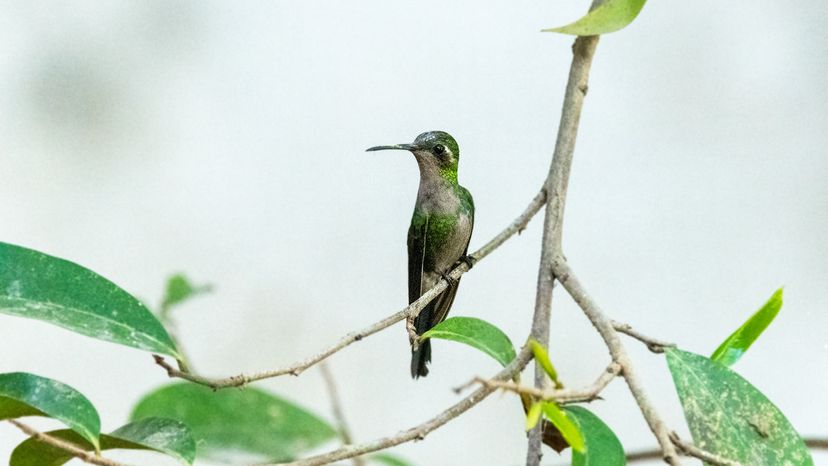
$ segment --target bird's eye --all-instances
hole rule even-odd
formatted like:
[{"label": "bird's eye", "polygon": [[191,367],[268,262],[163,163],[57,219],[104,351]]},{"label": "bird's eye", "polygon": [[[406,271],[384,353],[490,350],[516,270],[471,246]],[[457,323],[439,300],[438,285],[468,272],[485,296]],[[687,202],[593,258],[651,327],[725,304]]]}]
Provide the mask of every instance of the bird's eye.
[{"label": "bird's eye", "polygon": [[433,151],[436,155],[442,155],[446,151],[444,146],[441,144],[437,144],[439,145],[434,146]]}]

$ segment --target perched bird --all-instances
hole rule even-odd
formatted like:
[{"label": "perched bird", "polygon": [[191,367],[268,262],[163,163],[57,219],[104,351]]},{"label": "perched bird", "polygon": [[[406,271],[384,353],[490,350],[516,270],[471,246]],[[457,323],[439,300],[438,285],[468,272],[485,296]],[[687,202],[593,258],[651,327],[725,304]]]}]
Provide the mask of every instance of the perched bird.
[{"label": "perched bird", "polygon": [[[407,239],[408,251],[408,277],[409,303],[414,302],[443,278],[449,282],[449,287],[426,306],[414,320],[414,327],[417,335],[421,335],[445,319],[451,307],[460,282],[448,279],[447,274],[461,260],[472,266],[473,262],[467,255],[474,219],[474,206],[472,197],[468,190],[457,183],[459,152],[458,145],[452,136],[442,131],[431,131],[419,135],[413,143],[372,147],[367,151],[390,150],[407,150],[414,154],[419,167],[420,175],[419,188]],[[411,374],[414,379],[428,375],[427,365],[431,360],[431,342],[427,340],[420,343],[412,342]]]}]

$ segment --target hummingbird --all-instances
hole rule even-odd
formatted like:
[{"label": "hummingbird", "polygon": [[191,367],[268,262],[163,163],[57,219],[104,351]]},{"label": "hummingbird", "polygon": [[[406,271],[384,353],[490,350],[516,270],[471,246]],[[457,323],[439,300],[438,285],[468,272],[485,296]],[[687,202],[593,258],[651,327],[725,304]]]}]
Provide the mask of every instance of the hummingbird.
[{"label": "hummingbird", "polygon": [[[410,226],[407,234],[409,303],[413,302],[444,278],[449,283],[449,287],[423,308],[414,321],[414,328],[418,337],[445,319],[453,303],[460,282],[452,280],[446,274],[462,261],[473,267],[473,259],[467,255],[474,222],[474,205],[471,193],[457,182],[459,149],[454,137],[443,131],[431,131],[420,134],[413,143],[371,147],[367,151],[392,150],[407,150],[413,154],[418,164],[420,175],[419,187]],[[431,360],[431,347],[429,339],[421,342],[412,341],[411,375],[414,379],[426,376],[429,371],[427,365]]]}]

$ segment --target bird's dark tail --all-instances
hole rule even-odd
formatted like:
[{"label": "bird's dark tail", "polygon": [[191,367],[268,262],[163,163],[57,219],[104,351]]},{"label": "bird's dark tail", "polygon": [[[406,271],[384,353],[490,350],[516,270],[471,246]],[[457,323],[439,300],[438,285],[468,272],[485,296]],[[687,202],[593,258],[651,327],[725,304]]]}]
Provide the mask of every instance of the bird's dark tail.
[{"label": "bird's dark tail", "polygon": [[431,343],[429,339],[421,342],[417,350],[412,351],[411,368],[411,374],[412,378],[416,379],[420,377],[425,377],[429,371],[427,365],[431,360]]},{"label": "bird's dark tail", "polygon": [[[431,360],[431,342],[428,340],[420,341],[418,349],[412,351],[411,368],[411,372],[412,378],[416,379],[420,377],[425,377],[429,371],[427,365]],[[435,303],[433,302],[427,305],[414,320],[414,326],[418,335],[421,335],[428,331],[432,325],[432,320],[433,310]]]}]

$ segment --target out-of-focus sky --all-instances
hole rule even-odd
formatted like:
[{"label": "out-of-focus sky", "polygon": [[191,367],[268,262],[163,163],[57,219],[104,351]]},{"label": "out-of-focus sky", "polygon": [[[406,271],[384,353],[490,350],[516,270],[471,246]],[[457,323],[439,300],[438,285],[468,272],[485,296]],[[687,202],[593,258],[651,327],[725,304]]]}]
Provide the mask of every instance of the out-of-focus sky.
[{"label": "out-of-focus sky", "polygon": [[[472,249],[484,244],[522,210],[541,184],[549,165],[570,58],[571,38],[537,31],[576,19],[588,6],[585,1],[463,2],[317,1],[259,2],[2,2],[0,8],[0,238],[82,263],[152,303],[157,303],[166,277],[177,270],[216,286],[216,293],[188,304],[177,313],[185,346],[201,373],[218,376],[273,368],[307,356],[348,333],[402,308],[407,301],[405,236],[417,186],[417,165],[406,153],[364,153],[372,145],[408,142],[423,130],[447,129],[461,146],[460,181],[474,194],[477,212]],[[822,2],[704,2],[650,2],[630,29],[603,38],[597,50],[574,163],[565,226],[566,255],[596,298],[613,317],[692,351],[708,354],[779,286],[785,285],[785,305],[778,319],[735,368],[773,399],[803,435],[827,434],[828,348],[828,181],[828,38],[824,32],[828,14]],[[356,440],[368,440],[413,426],[460,399],[450,388],[497,370],[496,362],[464,346],[437,341],[431,375],[415,382],[408,375],[409,352],[403,325],[397,325],[334,356],[330,359]],[[100,410],[105,431],[123,424],[135,400],[167,379],[144,352],[88,339],[39,322],[0,316],[0,371],[25,370],[61,380],[84,392]],[[540,241],[539,220],[465,276],[451,315],[477,316],[501,326],[517,343],[526,339],[531,320]],[[521,413],[513,396],[495,396],[421,441],[395,450],[419,465],[520,465],[526,455]],[[609,362],[603,345],[570,299],[555,293],[550,352],[565,383],[585,385]],[[629,451],[656,444],[622,384],[616,381],[592,408],[615,428]],[[670,425],[689,438],[664,360],[628,341],[650,394]],[[258,383],[331,419],[322,379],[315,369],[296,377]],[[23,437],[11,427],[0,423],[0,459]],[[119,459],[163,465],[164,458],[118,455]],[[566,462],[550,451],[543,464]]]}]

